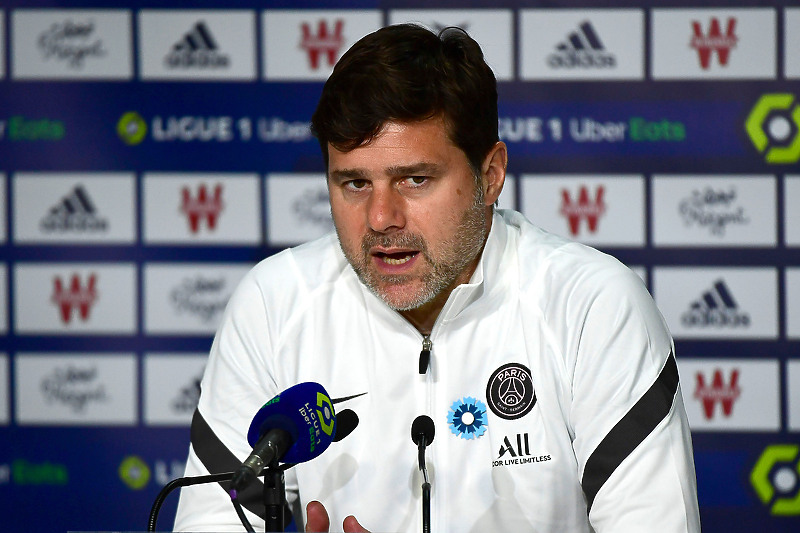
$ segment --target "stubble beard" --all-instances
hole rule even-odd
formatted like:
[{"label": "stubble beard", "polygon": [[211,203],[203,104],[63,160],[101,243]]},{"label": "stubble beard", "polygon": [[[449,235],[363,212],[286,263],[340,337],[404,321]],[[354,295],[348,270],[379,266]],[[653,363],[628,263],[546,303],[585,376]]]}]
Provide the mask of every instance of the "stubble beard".
[{"label": "stubble beard", "polygon": [[[416,309],[433,300],[446,290],[451,289],[453,284],[482,251],[486,234],[486,217],[481,194],[477,194],[474,202],[463,214],[453,237],[442,242],[439,251],[434,255],[422,235],[406,232],[388,235],[371,232],[363,237],[360,251],[349,250],[339,242],[343,252],[362,283],[395,311],[407,311]],[[377,272],[372,264],[372,257],[369,250],[376,246],[386,248],[396,247],[419,250],[419,254],[428,267],[422,276],[418,279],[419,287],[412,292],[392,291],[391,288],[415,283],[416,277],[409,275],[384,275]]]}]

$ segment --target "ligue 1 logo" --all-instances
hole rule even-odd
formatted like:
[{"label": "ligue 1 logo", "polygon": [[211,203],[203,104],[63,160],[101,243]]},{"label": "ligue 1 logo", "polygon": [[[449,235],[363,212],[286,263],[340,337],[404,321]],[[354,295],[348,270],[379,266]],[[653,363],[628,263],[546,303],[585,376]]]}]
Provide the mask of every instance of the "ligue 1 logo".
[{"label": "ligue 1 logo", "polygon": [[763,94],[752,109],[745,122],[745,129],[753,144],[759,152],[764,154],[766,162],[772,164],[791,164],[800,160],[800,105],[792,94],[776,94]]},{"label": "ligue 1 logo", "polygon": [[510,420],[521,418],[531,411],[536,402],[536,398],[531,374],[529,369],[520,363],[509,363],[498,368],[490,377],[487,385],[486,396],[489,407],[493,413],[505,419]]}]

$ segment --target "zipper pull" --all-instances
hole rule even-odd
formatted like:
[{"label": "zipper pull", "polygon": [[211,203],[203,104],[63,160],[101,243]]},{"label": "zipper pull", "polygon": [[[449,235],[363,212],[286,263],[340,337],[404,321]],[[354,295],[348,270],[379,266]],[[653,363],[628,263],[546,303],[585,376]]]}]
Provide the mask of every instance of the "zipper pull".
[{"label": "zipper pull", "polygon": [[430,335],[425,335],[423,339],[422,345],[422,349],[420,353],[419,360],[419,374],[426,374],[430,363],[430,359],[432,346],[432,342],[430,339]]}]

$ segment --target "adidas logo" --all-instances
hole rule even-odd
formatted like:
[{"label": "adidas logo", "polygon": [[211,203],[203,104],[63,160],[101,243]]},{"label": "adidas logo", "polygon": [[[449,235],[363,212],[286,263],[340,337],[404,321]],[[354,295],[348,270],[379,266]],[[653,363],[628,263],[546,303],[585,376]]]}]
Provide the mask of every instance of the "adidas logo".
[{"label": "adidas logo", "polygon": [[606,51],[597,33],[589,21],[582,22],[577,31],[570,33],[565,41],[556,46],[557,51],[547,57],[548,65],[553,68],[612,68],[616,66],[616,57]]},{"label": "adidas logo", "polygon": [[108,223],[107,219],[99,217],[95,206],[82,185],[77,185],[70,194],[63,198],[58,204],[51,208],[40,224],[41,229],[46,233],[71,231],[78,232],[99,232],[108,230]]},{"label": "adidas logo", "polygon": [[718,280],[713,285],[711,289],[703,293],[699,300],[692,303],[689,310],[681,316],[681,322],[688,327],[748,327],[751,322],[750,315],[745,312],[740,312],[737,304],[723,280]]},{"label": "adidas logo", "polygon": [[218,46],[209,29],[204,21],[198,21],[190,32],[183,36],[181,40],[176,43],[165,59],[166,67],[171,68],[224,68],[230,65],[230,57],[218,51]]}]

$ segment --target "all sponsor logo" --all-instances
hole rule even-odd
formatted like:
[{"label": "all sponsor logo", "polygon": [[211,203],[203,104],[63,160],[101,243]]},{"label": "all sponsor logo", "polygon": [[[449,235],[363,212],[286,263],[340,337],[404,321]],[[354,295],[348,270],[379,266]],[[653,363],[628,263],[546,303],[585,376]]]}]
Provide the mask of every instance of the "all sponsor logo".
[{"label": "all sponsor logo", "polygon": [[497,457],[492,463],[493,467],[502,467],[531,464],[553,460],[550,454],[545,455],[532,453],[528,433],[518,433],[513,437],[505,436],[502,444],[500,445]]},{"label": "all sponsor logo", "polygon": [[653,290],[656,301],[669,326],[672,333],[676,338],[709,338],[772,339],[777,338],[778,332],[777,270],[771,267],[697,267],[657,267],[653,269]]},{"label": "all sponsor logo", "polygon": [[507,9],[398,9],[389,11],[389,24],[395,24],[411,22],[424,25],[436,33],[448,27],[458,27],[465,31],[480,44],[486,61],[499,81],[513,80],[514,44],[513,12]]},{"label": "all sponsor logo", "polygon": [[695,373],[696,381],[696,385],[694,393],[694,398],[699,400],[702,404],[705,417],[710,420],[714,418],[716,405],[721,404],[722,416],[726,417],[730,417],[732,413],[734,402],[739,398],[741,391],[738,385],[739,373],[739,369],[735,368],[731,370],[727,383],[726,384],[723,372],[719,369],[715,369],[710,383],[707,383],[707,376],[701,372]]},{"label": "all sponsor logo", "polygon": [[198,274],[193,277],[184,279],[181,284],[173,289],[170,293],[170,299],[177,314],[187,313],[195,316],[203,322],[216,322],[227,304],[230,288],[226,286],[226,279],[222,277],[214,277]]},{"label": "all sponsor logo", "polygon": [[230,56],[221,51],[210,29],[204,20],[200,20],[175,44],[165,58],[164,63],[168,69],[216,69],[229,67],[231,61]]},{"label": "all sponsor logo", "polygon": [[229,298],[240,280],[250,268],[249,264],[192,263],[174,264],[151,263],[144,266],[145,331],[150,334],[192,334],[211,335],[216,331]]},{"label": "all sponsor logo", "polygon": [[581,23],[576,31],[570,32],[565,40],[556,45],[556,51],[547,57],[547,64],[554,69],[565,68],[569,69],[578,68],[586,69],[591,68],[612,68],[617,65],[615,55],[607,51],[592,23],[588,20]]},{"label": "all sponsor logo", "polygon": [[326,179],[323,174],[290,174],[272,173],[266,177],[267,213],[267,227],[268,243],[272,246],[281,246],[297,244],[317,238],[333,229]]},{"label": "all sponsor logo", "polygon": [[120,481],[131,490],[138,491],[146,489],[151,481],[155,481],[159,486],[163,486],[173,480],[183,476],[185,467],[185,461],[175,459],[169,460],[158,459],[149,464],[145,459],[135,455],[130,455],[123,458],[118,466],[117,471]]},{"label": "all sponsor logo", "polygon": [[770,514],[778,516],[800,516],[800,446],[796,444],[771,444],[765,448],[755,464],[750,474],[750,482],[760,502],[769,509]]},{"label": "all sponsor logo", "polygon": [[180,211],[185,215],[189,225],[190,233],[197,234],[200,230],[202,221],[209,232],[213,232],[216,228],[217,220],[224,208],[224,203],[222,199],[223,185],[218,183],[210,186],[205,183],[200,183],[196,189],[195,194],[189,186],[185,186],[181,188],[181,202]]},{"label": "all sponsor logo", "polygon": [[517,363],[509,363],[502,366],[492,373],[487,384],[486,395],[488,406],[495,415],[507,420],[513,420],[521,418],[530,412],[535,405],[537,400],[532,377],[529,369],[524,365]]},{"label": "all sponsor logo", "polygon": [[[186,243],[193,242],[204,243],[211,242],[225,244],[258,244],[261,239],[260,200],[257,175],[248,174],[192,174],[178,173],[174,174],[148,173],[144,176],[144,241],[152,243]],[[228,209],[234,205],[237,209]]]},{"label": "all sponsor logo", "polygon": [[652,9],[651,24],[652,73],[655,79],[774,79],[776,75],[776,50],[777,29],[776,12],[772,9],[724,9],[714,8],[674,9]]},{"label": "all sponsor logo", "polygon": [[91,19],[79,20],[68,19],[53,25],[38,35],[38,46],[44,60],[60,61],[64,62],[68,68],[79,70],[83,69],[85,63],[95,57],[102,57],[108,54],[102,40],[95,31],[95,22]]},{"label": "all sponsor logo", "polygon": [[754,147],[763,155],[766,162],[772,164],[792,164],[800,160],[800,103],[793,94],[785,93],[771,93],[762,95],[752,108],[745,122],[745,129]]},{"label": "all sponsor logo", "polygon": [[189,426],[198,402],[200,393],[200,384],[207,359],[207,354],[165,353],[150,353],[145,356],[144,365],[144,420],[147,425],[160,426]]},{"label": "all sponsor logo", "polygon": [[96,79],[128,79],[132,77],[132,57],[129,12],[122,10],[33,10],[21,9],[12,12],[13,36],[13,77],[21,79],[71,79],[89,78]]},{"label": "all sponsor logo", "polygon": [[263,70],[266,80],[326,80],[342,53],[360,38],[382,26],[382,13],[378,10],[265,10],[262,15],[263,41]]},{"label": "all sponsor logo", "polygon": [[136,357],[132,354],[86,355],[17,354],[15,369],[17,387],[16,394],[17,421],[21,424],[82,425],[133,424],[136,420]]},{"label": "all sponsor logo", "polygon": [[45,141],[53,142],[63,140],[66,134],[66,127],[63,121],[55,119],[45,118],[31,118],[24,115],[14,115],[5,120],[0,120],[0,140],[6,139],[12,142],[22,142]]},{"label": "all sponsor logo", "polygon": [[684,326],[689,327],[741,328],[747,328],[751,322],[750,314],[740,309],[730,290],[722,278],[714,282],[711,288],[703,292],[701,296],[690,304],[689,310],[682,315],[681,319]]},{"label": "all sponsor logo", "polygon": [[774,246],[777,242],[777,218],[774,206],[777,189],[775,176],[699,176],[672,175],[668,176],[654,176],[651,196],[653,219],[653,242],[659,246],[758,246]]},{"label": "all sponsor logo", "polygon": [[13,180],[14,222],[14,237],[17,242],[31,243],[44,242],[56,244],[116,242],[129,244],[136,239],[135,180],[133,174],[115,173],[16,173]]},{"label": "all sponsor logo", "polygon": [[728,17],[722,30],[723,25],[718,17],[711,17],[707,32],[704,32],[701,22],[697,20],[692,20],[692,37],[689,45],[697,51],[701,68],[707,71],[710,67],[713,54],[717,57],[719,64],[724,67],[728,65],[728,59],[731,52],[737,45],[738,39],[735,32],[737,19],[733,17]]},{"label": "all sponsor logo", "polygon": [[154,10],[144,9],[138,15],[140,73],[143,79],[210,80],[246,81],[255,79],[256,46],[255,35],[255,15],[251,12],[240,10],[218,11],[186,10]]},{"label": "all sponsor logo", "polygon": [[324,64],[329,69],[334,66],[343,50],[345,40],[343,34],[345,22],[341,17],[331,20],[322,19],[317,22],[316,31],[312,31],[312,25],[307,20],[300,24],[302,36],[299,46],[306,52],[310,69],[316,71]]},{"label": "all sponsor logo", "polygon": [[748,431],[773,432],[781,429],[780,372],[778,360],[718,359],[695,359],[682,357],[678,363],[684,389],[687,393],[684,402],[692,431]]},{"label": "all sponsor logo", "polygon": [[747,225],[751,220],[745,213],[744,207],[735,203],[737,198],[737,191],[734,187],[724,190],[707,187],[701,190],[693,190],[690,196],[682,200],[679,205],[679,211],[684,224],[688,226],[696,225],[705,228],[713,235],[724,236],[729,225]]},{"label": "all sponsor logo", "polygon": [[585,222],[590,233],[596,233],[599,221],[606,210],[606,206],[604,202],[604,195],[605,189],[603,185],[600,185],[595,188],[594,195],[590,196],[589,189],[585,186],[580,187],[578,193],[577,198],[573,198],[568,189],[562,189],[562,203],[560,212],[568,221],[570,233],[574,236],[579,235],[582,221]]},{"label": "all sponsor logo", "polygon": [[644,182],[641,176],[611,176],[603,177],[584,175],[522,175],[520,210],[538,226],[564,237],[596,246],[643,246],[645,239],[645,229]]},{"label": "all sponsor logo", "polygon": [[88,275],[84,282],[78,274],[74,273],[65,281],[60,275],[53,278],[53,290],[51,301],[59,308],[61,321],[65,324],[69,324],[73,317],[73,312],[77,312],[78,318],[84,322],[89,321],[89,314],[98,297],[97,284],[97,274],[93,272]]},{"label": "all sponsor logo", "polygon": [[100,215],[89,194],[82,184],[78,184],[71,192],[50,209],[46,216],[40,221],[41,230],[46,233],[61,232],[105,232],[108,228],[108,219]]},{"label": "all sponsor logo", "polygon": [[520,74],[523,79],[640,79],[644,77],[644,19],[642,10],[628,9],[590,9],[586,10],[568,9],[522,9],[520,13]]},{"label": "all sponsor logo", "polygon": [[39,264],[19,263],[15,265],[14,288],[17,296],[14,300],[15,312],[15,327],[17,332],[25,334],[56,333],[75,335],[104,333],[131,334],[136,331],[136,270],[133,265],[119,264]]}]

